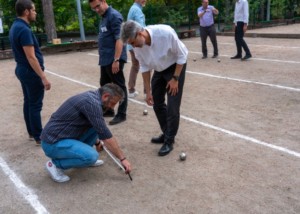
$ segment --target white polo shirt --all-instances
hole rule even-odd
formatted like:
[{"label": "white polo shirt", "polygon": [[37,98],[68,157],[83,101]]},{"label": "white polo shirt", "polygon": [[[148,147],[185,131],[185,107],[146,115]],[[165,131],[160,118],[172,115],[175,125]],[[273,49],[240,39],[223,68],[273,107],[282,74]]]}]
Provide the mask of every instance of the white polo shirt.
[{"label": "white polo shirt", "polygon": [[140,64],[140,72],[145,72],[149,71],[153,69],[160,72],[166,69],[170,66],[175,63],[180,64],[185,64],[187,60],[188,51],[186,47],[179,39],[174,29],[167,25],[151,25],[144,28],[149,32],[151,39],[151,45],[149,46],[145,44],[143,47],[139,48],[138,47],[134,48],[135,55],[138,60]]},{"label": "white polo shirt", "polygon": [[241,22],[248,23],[249,21],[249,10],[248,1],[246,0],[237,0],[235,4],[234,19],[234,23]]}]

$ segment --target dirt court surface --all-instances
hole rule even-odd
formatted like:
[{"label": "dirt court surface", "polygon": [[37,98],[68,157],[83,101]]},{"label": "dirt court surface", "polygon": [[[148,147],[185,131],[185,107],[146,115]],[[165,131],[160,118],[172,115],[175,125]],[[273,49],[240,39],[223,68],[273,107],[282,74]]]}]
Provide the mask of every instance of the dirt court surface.
[{"label": "dirt court surface", "polygon": [[[114,126],[110,126],[112,132],[117,138],[128,159],[133,164],[132,183],[103,151],[100,158],[106,163],[99,168],[71,169],[66,172],[71,178],[70,182],[62,184],[53,182],[43,168],[47,159],[40,147],[35,146],[33,142],[28,140],[22,116],[22,94],[20,85],[14,74],[15,61],[11,60],[0,61],[1,130],[0,169],[1,184],[0,213],[70,213],[74,214],[89,213],[164,214],[233,213],[300,213],[300,59],[300,40],[284,39],[245,38],[254,57],[246,62],[229,59],[235,52],[234,38],[218,36],[221,63],[211,58],[202,61],[200,38],[183,39],[189,50],[189,58],[181,110],[181,122],[174,149],[170,154],[164,157],[156,156],[161,145],[150,144],[151,137],[161,133],[153,109],[148,108],[149,115],[143,116],[145,105],[141,94],[134,100],[129,100],[127,122]],[[72,95],[99,87],[99,72],[97,50],[82,51],[45,56],[47,75],[52,84],[52,89],[45,94],[43,113],[43,125],[63,101]],[[179,161],[179,154],[183,151],[187,153],[187,160],[183,162]],[[137,91],[142,92],[142,78],[138,75]],[[130,63],[126,63],[125,68],[126,79],[128,79]],[[212,46],[208,40],[209,53],[212,54]]]}]

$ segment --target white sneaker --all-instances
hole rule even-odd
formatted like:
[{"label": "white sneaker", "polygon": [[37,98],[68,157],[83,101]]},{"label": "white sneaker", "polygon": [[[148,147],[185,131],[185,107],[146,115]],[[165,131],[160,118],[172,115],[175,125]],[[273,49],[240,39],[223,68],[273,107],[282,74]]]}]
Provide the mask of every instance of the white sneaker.
[{"label": "white sneaker", "polygon": [[56,167],[51,160],[46,163],[46,169],[50,175],[53,180],[57,182],[65,182],[70,180],[70,177],[64,174],[63,170]]},{"label": "white sneaker", "polygon": [[128,95],[129,98],[133,98],[137,96],[139,93],[140,92],[136,91],[132,93],[129,92]]},{"label": "white sneaker", "polygon": [[97,160],[92,166],[92,167],[96,167],[100,166],[104,164],[104,161],[102,160]]}]

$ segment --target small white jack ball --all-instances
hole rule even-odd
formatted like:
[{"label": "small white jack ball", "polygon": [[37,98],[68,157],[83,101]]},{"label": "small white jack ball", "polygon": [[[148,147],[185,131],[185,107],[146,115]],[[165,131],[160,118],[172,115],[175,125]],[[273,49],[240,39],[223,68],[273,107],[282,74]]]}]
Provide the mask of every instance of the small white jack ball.
[{"label": "small white jack ball", "polygon": [[220,62],[222,60],[219,59],[216,61]]},{"label": "small white jack ball", "polygon": [[186,153],[183,152],[179,154],[181,155],[179,156],[181,161],[187,160],[186,159],[187,156]]},{"label": "small white jack ball", "polygon": [[143,114],[144,115],[148,115],[148,113],[147,109],[144,109]]}]

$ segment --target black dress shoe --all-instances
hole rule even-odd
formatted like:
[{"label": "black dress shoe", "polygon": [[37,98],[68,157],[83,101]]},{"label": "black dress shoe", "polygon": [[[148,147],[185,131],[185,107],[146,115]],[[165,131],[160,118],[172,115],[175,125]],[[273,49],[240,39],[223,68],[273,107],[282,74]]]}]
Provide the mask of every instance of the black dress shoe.
[{"label": "black dress shoe", "polygon": [[159,156],[164,156],[170,153],[173,149],[173,147],[174,141],[172,142],[165,142],[161,148],[158,153]]},{"label": "black dress shoe", "polygon": [[214,58],[215,58],[219,55],[217,54],[215,54],[211,57]]},{"label": "black dress shoe", "polygon": [[246,55],[242,58],[241,59],[242,61],[246,60],[252,57],[252,55]]},{"label": "black dress shoe", "polygon": [[113,125],[126,121],[126,116],[115,116],[110,122],[109,120],[109,125]]},{"label": "black dress shoe", "polygon": [[237,55],[230,58],[231,59],[241,59],[243,57],[241,56]]},{"label": "black dress shoe", "polygon": [[164,143],[164,134],[159,135],[158,137],[154,137],[151,139],[151,143],[157,144],[161,144]]},{"label": "black dress shoe", "polygon": [[206,56],[202,56],[202,59],[206,59],[208,57]]},{"label": "black dress shoe", "polygon": [[115,114],[114,110],[108,110],[103,113],[103,117],[114,117],[115,115]]}]

